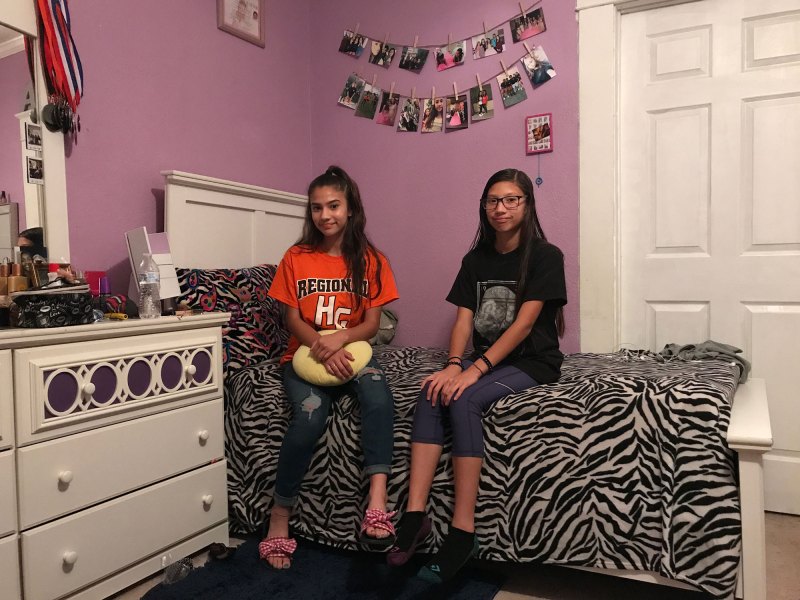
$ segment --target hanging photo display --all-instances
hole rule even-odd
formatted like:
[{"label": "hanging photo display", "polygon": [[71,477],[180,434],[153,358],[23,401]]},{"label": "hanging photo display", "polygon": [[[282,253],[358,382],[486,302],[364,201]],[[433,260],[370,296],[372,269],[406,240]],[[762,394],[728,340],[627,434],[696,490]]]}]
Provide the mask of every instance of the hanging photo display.
[{"label": "hanging photo display", "polygon": [[534,115],[526,117],[526,154],[535,154],[553,151],[551,122],[552,120],[552,113],[543,113],[545,114]]},{"label": "hanging photo display", "polygon": [[442,131],[444,106],[444,99],[440,97],[435,98],[426,98],[424,101],[423,113],[421,121],[421,129],[422,133],[438,132]]},{"label": "hanging photo display", "polygon": [[556,72],[549,60],[544,50],[541,46],[536,46],[527,54],[520,61],[534,88],[548,81],[552,78],[556,76]]},{"label": "hanging photo display", "polygon": [[492,96],[492,89],[490,84],[480,86],[476,86],[470,89],[469,93],[470,97],[471,115],[472,122],[486,120],[494,116],[494,106]]},{"label": "hanging photo display", "polygon": [[463,64],[466,50],[466,41],[458,41],[435,49],[434,54],[436,61],[436,67],[439,72]]},{"label": "hanging photo display", "polygon": [[380,106],[376,123],[381,125],[394,126],[397,115],[399,100],[399,96],[390,92],[382,91]]},{"label": "hanging photo display", "polygon": [[525,14],[514,18],[509,23],[512,35],[513,42],[518,42],[543,32],[547,29],[544,18],[543,9],[538,8]]},{"label": "hanging photo display", "polygon": [[355,110],[357,106],[366,83],[363,79],[354,73],[348,77],[339,99],[338,103],[351,109]]},{"label": "hanging photo display", "polygon": [[501,27],[496,30],[472,37],[473,60],[483,58],[501,53],[505,50],[505,36],[503,28]]},{"label": "hanging photo display", "polygon": [[349,30],[345,30],[338,50],[341,52],[357,58],[361,56],[368,41],[366,37]]},{"label": "hanging photo display", "polygon": [[420,106],[420,100],[416,98],[405,98],[398,123],[397,131],[402,132],[415,132],[419,129]]},{"label": "hanging photo display", "polygon": [[503,73],[496,78],[500,88],[502,101],[505,108],[515,105],[527,99],[527,94],[523,86],[521,76],[517,67],[510,67]]},{"label": "hanging photo display", "polygon": [[369,83],[365,83],[362,93],[355,110],[355,116],[371,119],[374,119],[377,109],[379,90]]},{"label": "hanging photo display", "polygon": [[396,46],[391,45],[387,43],[378,41],[372,41],[371,46],[370,55],[368,61],[372,64],[378,65],[388,69],[395,57],[397,50]]},{"label": "hanging photo display", "polygon": [[449,96],[446,98],[445,129],[449,130],[464,129],[468,127],[467,110],[467,95],[460,95],[458,96]]},{"label": "hanging photo display", "polygon": [[426,61],[430,50],[423,48],[412,47],[404,46],[399,63],[399,68],[411,71],[416,73],[420,72]]}]

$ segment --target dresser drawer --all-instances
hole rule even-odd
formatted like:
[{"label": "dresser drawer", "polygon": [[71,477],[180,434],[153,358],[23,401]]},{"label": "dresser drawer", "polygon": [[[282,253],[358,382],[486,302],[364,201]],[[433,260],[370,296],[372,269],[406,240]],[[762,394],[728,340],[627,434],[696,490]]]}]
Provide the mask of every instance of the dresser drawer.
[{"label": "dresser drawer", "polygon": [[227,517],[226,482],[226,461],[219,462],[135,492],[23,533],[21,545],[25,600],[47,600],[60,597],[90,584],[175,544],[179,541],[225,521]]},{"label": "dresser drawer", "polygon": [[163,410],[167,404],[177,407],[203,399],[221,395],[221,333],[218,327],[45,346],[13,351],[17,433],[17,446],[66,435]]},{"label": "dresser drawer", "polygon": [[16,489],[14,471],[14,451],[0,452],[0,537],[16,531]]},{"label": "dresser drawer", "polygon": [[0,590],[3,600],[19,600],[21,596],[19,567],[18,544],[19,540],[17,535],[13,535],[4,538],[0,538]]},{"label": "dresser drawer", "polygon": [[223,399],[216,399],[110,426],[21,448],[17,455],[20,507],[20,528],[24,529],[202,465],[223,457]]},{"label": "dresser drawer", "polygon": [[13,389],[11,384],[12,380],[12,356],[10,350],[0,350],[0,383],[0,416],[0,450],[12,447],[14,442],[13,403]]}]

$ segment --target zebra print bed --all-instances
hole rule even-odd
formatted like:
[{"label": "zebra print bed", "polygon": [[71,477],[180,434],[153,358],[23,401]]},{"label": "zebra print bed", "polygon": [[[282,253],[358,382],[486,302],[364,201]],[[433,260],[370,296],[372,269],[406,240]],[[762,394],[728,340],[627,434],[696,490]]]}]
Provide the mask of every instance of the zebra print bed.
[{"label": "zebra print bed", "polygon": [[[698,586],[717,598],[733,598],[741,543],[735,455],[724,442],[739,369],[722,360],[664,362],[657,354],[621,352],[610,354],[577,354],[566,356],[561,381],[501,399],[486,416],[486,451],[476,521],[483,559],[654,571],[670,578]],[[226,384],[226,433],[232,528],[239,532],[253,532],[265,522],[273,487],[277,457],[288,414],[276,360],[229,374]],[[357,402],[346,396],[335,405],[329,427],[314,456],[292,524],[297,535],[333,545],[356,548],[356,533],[365,507],[366,483],[361,473],[360,428]],[[376,356],[384,367],[395,398],[395,452],[389,486],[391,506],[404,508],[407,494],[410,427],[420,381],[442,365],[446,352],[422,348],[377,347]],[[433,485],[429,510],[435,525],[426,550],[439,543],[450,519],[453,498],[447,446]]]}]

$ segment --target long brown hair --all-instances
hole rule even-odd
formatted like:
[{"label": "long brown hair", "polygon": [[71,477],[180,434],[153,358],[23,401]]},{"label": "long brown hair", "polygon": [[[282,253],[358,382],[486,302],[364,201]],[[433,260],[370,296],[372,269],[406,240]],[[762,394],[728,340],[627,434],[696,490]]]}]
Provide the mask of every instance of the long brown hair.
[{"label": "long brown hair", "polygon": [[342,240],[341,250],[347,266],[347,276],[351,279],[356,308],[360,308],[362,300],[360,292],[362,283],[371,261],[375,261],[377,286],[375,290],[370,290],[370,298],[376,298],[382,290],[381,275],[382,266],[378,257],[380,253],[365,234],[366,218],[358,186],[354,180],[340,167],[332,165],[322,174],[316,177],[309,185],[307,194],[309,199],[307,204],[302,234],[297,244],[313,250],[320,250],[325,237],[313,223],[310,200],[313,191],[322,187],[331,187],[343,193],[346,199],[349,214]]},{"label": "long brown hair", "polygon": [[[522,299],[527,282],[531,255],[535,244],[537,240],[547,241],[536,212],[535,199],[532,181],[525,172],[515,169],[504,169],[491,176],[485,185],[481,198],[485,198],[492,186],[500,182],[509,182],[518,186],[526,198],[525,211],[520,232],[520,244],[522,251],[516,296],[515,307],[518,312],[522,303]],[[496,240],[496,232],[489,222],[485,209],[479,203],[479,226],[470,249],[494,249]],[[556,326],[559,337],[564,337],[565,325],[563,314],[563,307],[559,307],[556,313]]]}]

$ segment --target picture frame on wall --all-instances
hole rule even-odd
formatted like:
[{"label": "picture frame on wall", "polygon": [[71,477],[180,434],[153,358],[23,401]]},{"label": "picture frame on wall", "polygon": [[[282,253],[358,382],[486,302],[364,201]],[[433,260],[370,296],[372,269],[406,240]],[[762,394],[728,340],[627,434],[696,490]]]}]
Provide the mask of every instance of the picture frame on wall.
[{"label": "picture frame on wall", "polygon": [[32,184],[43,185],[43,160],[37,158],[29,157],[26,159],[27,169],[27,181]]},{"label": "picture frame on wall", "polygon": [[261,47],[265,47],[265,18],[264,14],[265,0],[217,0],[217,21],[219,29]]},{"label": "picture frame on wall", "polygon": [[37,151],[42,151],[42,135],[41,126],[30,123],[25,123],[25,135],[26,149]]},{"label": "picture frame on wall", "polygon": [[552,113],[544,113],[540,114],[527,116],[525,120],[525,136],[526,154],[535,154],[547,152],[551,152],[553,148]]}]

